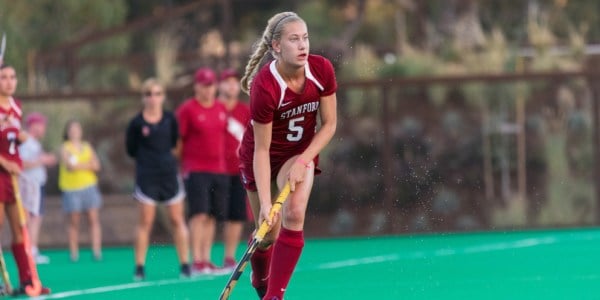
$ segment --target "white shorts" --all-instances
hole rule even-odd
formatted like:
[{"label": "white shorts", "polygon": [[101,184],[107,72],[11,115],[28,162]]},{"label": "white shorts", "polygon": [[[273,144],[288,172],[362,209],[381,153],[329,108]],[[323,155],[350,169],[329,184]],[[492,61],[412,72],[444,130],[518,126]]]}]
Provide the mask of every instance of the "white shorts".
[{"label": "white shorts", "polygon": [[171,205],[183,201],[186,195],[181,178],[177,178],[176,186],[170,187],[169,185],[153,184],[152,185],[148,184],[142,186],[138,183],[136,184],[133,195],[134,198],[141,203],[142,203],[154,206],[158,204]]},{"label": "white shorts", "polygon": [[22,173],[18,178],[19,189],[23,206],[26,211],[33,215],[38,216],[40,215],[41,193],[41,185],[34,180],[29,179],[25,176]]}]

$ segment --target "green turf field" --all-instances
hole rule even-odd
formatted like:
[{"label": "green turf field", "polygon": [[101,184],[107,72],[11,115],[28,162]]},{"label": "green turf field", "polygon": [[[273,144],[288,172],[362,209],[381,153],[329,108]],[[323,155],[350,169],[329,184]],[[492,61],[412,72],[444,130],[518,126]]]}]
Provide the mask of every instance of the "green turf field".
[{"label": "green turf field", "polygon": [[[600,229],[581,229],[576,230],[532,231],[523,232],[432,235],[421,235],[393,237],[308,240],[302,257],[286,295],[286,300],[303,299],[600,299]],[[147,280],[143,282],[132,282],[132,250],[127,248],[113,248],[105,249],[103,262],[94,262],[89,252],[82,251],[79,263],[70,263],[67,251],[45,251],[51,258],[51,264],[38,266],[43,282],[53,289],[53,294],[43,299],[217,299],[227,278],[207,276],[184,280],[178,279],[178,268],[173,247],[157,247],[151,249],[148,256]],[[257,299],[249,283],[247,270],[232,294],[231,299]],[[10,253],[5,253],[14,283],[17,277]],[[214,248],[215,262],[221,262],[221,244]]]}]

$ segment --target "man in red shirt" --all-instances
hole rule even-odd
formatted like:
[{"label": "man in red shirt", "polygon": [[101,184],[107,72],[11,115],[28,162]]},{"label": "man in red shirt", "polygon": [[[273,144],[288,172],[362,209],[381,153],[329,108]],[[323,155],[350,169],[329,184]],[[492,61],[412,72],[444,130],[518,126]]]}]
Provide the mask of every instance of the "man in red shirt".
[{"label": "man in red shirt", "polygon": [[181,166],[187,195],[190,233],[193,263],[192,271],[197,274],[207,274],[224,273],[211,262],[211,250],[215,235],[216,221],[224,221],[227,209],[229,185],[229,178],[226,174],[225,151],[225,142],[227,123],[227,114],[225,106],[216,100],[217,80],[215,73],[209,68],[201,68],[195,73],[194,97],[185,101],[177,111],[181,142]]},{"label": "man in red shirt", "polygon": [[226,171],[230,180],[229,201],[223,235],[225,244],[224,269],[231,272],[236,265],[235,252],[237,248],[242,234],[244,223],[247,219],[246,200],[246,193],[241,180],[239,164],[239,148],[246,127],[250,120],[250,110],[247,104],[239,101],[240,90],[239,75],[234,69],[226,69],[221,73],[219,87],[219,99],[225,106],[228,112],[227,125],[227,131],[225,147],[226,165]]},{"label": "man in red shirt", "polygon": [[[15,69],[8,65],[0,65],[0,209],[5,213],[0,213],[0,226],[3,222],[6,214],[11,228],[12,238],[12,252],[16,262],[19,273],[20,288],[14,294],[21,294],[25,293],[25,286],[32,284],[32,271],[29,264],[31,254],[25,247],[21,229],[20,231],[19,212],[16,203],[15,193],[12,182],[12,176],[20,174],[22,167],[22,163],[18,149],[18,145],[27,139],[27,135],[21,129],[22,112],[20,102],[13,98],[17,84],[17,78]],[[48,288],[42,287],[41,294],[47,294],[50,292]]]}]

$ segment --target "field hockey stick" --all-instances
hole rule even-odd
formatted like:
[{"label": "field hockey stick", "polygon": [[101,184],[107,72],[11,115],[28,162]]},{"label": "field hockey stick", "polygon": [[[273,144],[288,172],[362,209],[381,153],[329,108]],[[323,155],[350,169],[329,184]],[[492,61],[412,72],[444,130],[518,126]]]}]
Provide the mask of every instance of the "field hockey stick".
[{"label": "field hockey stick", "polygon": [[[225,300],[229,299],[230,294],[237,283],[248,263],[251,257],[258,247],[259,242],[261,242],[270,229],[265,219],[260,225],[247,249],[238,263],[235,268],[219,298],[221,300]],[[290,184],[287,182],[274,203],[269,213],[270,220],[280,211],[290,192]]]},{"label": "field hockey stick", "polygon": [[4,56],[5,55],[6,43],[6,35],[7,34],[3,33],[2,39],[0,43],[0,65],[2,65]]},{"label": "field hockey stick", "polygon": [[[5,261],[3,252],[0,245],[0,270],[3,282],[4,282],[4,287],[7,294],[12,294],[12,287],[9,276],[6,263]],[[0,65],[2,65],[6,47],[6,35],[7,34],[3,33],[2,38],[0,42]]]},{"label": "field hockey stick", "polygon": [[4,287],[6,294],[11,295],[12,293],[12,287],[9,276],[6,263],[4,257],[3,251],[2,250],[0,246],[0,269],[2,277],[2,279],[4,283]]},{"label": "field hockey stick", "polygon": [[31,274],[31,285],[25,285],[25,293],[29,296],[40,296],[42,289],[42,285],[37,271],[37,267],[33,258],[31,251],[31,246],[29,238],[28,231],[26,225],[26,218],[25,211],[23,206],[19,188],[18,180],[16,175],[12,175],[12,180],[14,192],[18,213],[20,229],[22,234],[23,242]]}]

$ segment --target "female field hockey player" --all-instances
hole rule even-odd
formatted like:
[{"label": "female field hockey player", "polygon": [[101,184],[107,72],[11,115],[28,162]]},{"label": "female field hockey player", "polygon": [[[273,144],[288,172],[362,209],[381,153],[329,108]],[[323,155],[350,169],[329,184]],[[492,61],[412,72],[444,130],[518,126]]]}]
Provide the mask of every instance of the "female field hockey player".
[{"label": "female field hockey player", "polygon": [[185,194],[183,185],[178,175],[177,161],[173,152],[176,147],[179,136],[179,130],[175,116],[172,112],[163,110],[163,104],[165,100],[165,93],[163,85],[153,78],[146,80],[142,86],[143,109],[130,121],[126,133],[126,149],[129,156],[135,159],[136,171],[136,182],[134,197],[139,203],[139,222],[137,228],[134,248],[135,254],[135,266],[134,280],[143,280],[145,276],[144,268],[150,235],[155,217],[157,204],[163,204],[167,207],[176,249],[180,264],[180,275],[185,278],[190,277],[190,269],[188,259],[188,230],[185,222],[184,207],[184,201]]},{"label": "female field hockey player", "polygon": [[190,239],[193,261],[192,272],[196,274],[208,274],[225,273],[220,269],[211,262],[211,254],[216,228],[216,221],[223,221],[227,210],[227,200],[229,188],[229,178],[225,174],[225,138],[227,122],[226,117],[227,113],[224,105],[216,100],[217,84],[217,76],[211,68],[199,68],[195,74],[194,97],[185,101],[177,110],[177,118],[179,125],[181,144],[181,152],[180,157],[188,204]]},{"label": "female field hockey player", "polygon": [[235,252],[239,244],[242,233],[244,227],[244,223],[247,219],[246,198],[246,193],[242,184],[239,165],[239,148],[247,124],[250,120],[250,111],[247,104],[239,100],[240,91],[239,75],[234,69],[226,69],[220,73],[219,92],[219,100],[225,105],[228,114],[227,119],[227,133],[225,147],[227,168],[226,172],[230,180],[230,184],[228,210],[226,215],[223,235],[225,250],[223,268],[228,272],[233,270],[236,265]]},{"label": "female field hockey player", "polygon": [[[250,94],[251,122],[243,138],[240,154],[242,175],[256,222],[257,228],[264,219],[272,228],[251,258],[252,272],[252,284],[262,299],[282,299],[304,245],[303,229],[307,205],[317,167],[319,153],[330,141],[336,131],[336,93],[337,85],[332,64],[324,57],[309,54],[309,41],[306,23],[294,12],[284,12],[275,15],[269,21],[246,67],[245,73],[241,80],[242,89]],[[291,193],[282,210],[281,215],[270,219],[269,212],[276,195],[287,180],[290,184]],[[257,71],[261,61],[268,52],[275,58]],[[321,126],[317,129],[317,117],[321,118]]]},{"label": "female field hockey player", "polygon": [[75,262],[79,260],[79,231],[81,214],[85,213],[88,219],[92,248],[94,259],[98,261],[102,259],[101,246],[101,228],[99,216],[99,212],[102,205],[102,200],[98,185],[97,173],[101,167],[100,162],[91,144],[83,139],[83,132],[81,124],[77,121],[71,120],[66,123],[63,137],[64,141],[60,153],[59,175],[58,182],[63,195],[63,209],[68,216],[68,235],[71,261]]},{"label": "female field hockey player", "polygon": [[[32,280],[32,272],[29,263],[31,254],[30,249],[25,248],[22,231],[20,230],[19,213],[16,203],[16,192],[13,187],[12,176],[20,174],[22,167],[22,163],[18,149],[18,145],[27,139],[27,135],[21,130],[21,124],[22,114],[20,102],[13,98],[17,84],[17,78],[15,68],[5,64],[0,66],[0,226],[4,220],[5,215],[8,219],[12,236],[12,252],[18,269],[20,286],[15,292],[15,294],[24,294],[26,284],[31,286]],[[50,292],[48,288],[43,287],[41,293],[46,295]]]}]

